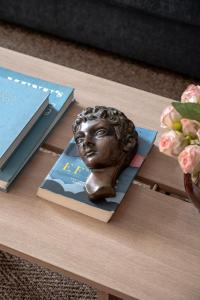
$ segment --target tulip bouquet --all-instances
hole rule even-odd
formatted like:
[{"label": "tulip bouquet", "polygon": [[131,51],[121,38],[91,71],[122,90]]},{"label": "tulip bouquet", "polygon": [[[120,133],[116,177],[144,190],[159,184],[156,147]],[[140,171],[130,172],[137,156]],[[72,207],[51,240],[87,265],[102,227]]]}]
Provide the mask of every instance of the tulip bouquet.
[{"label": "tulip bouquet", "polygon": [[183,173],[187,174],[191,174],[192,181],[196,183],[200,173],[200,86],[196,86],[192,84],[188,86],[181,96],[181,102],[173,102],[170,106],[166,107],[162,113],[161,118],[161,127],[169,129],[168,131],[162,134],[159,143],[159,150],[165,154],[173,157],[177,158]]}]

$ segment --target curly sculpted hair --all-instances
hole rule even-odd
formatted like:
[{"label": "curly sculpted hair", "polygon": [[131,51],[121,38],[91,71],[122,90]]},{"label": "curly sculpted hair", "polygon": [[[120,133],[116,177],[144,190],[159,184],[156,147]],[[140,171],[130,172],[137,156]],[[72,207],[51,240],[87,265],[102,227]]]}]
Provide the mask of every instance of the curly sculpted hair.
[{"label": "curly sculpted hair", "polygon": [[89,107],[84,110],[79,114],[78,114],[76,119],[72,127],[72,128],[74,135],[75,135],[79,128],[82,122],[86,122],[89,120],[104,119],[109,121],[114,127],[117,139],[121,142],[123,146],[127,146],[128,144],[128,147],[124,147],[124,151],[127,152],[127,161],[130,161],[130,157],[132,157],[136,153],[138,141],[138,135],[135,129],[134,123],[130,120],[120,111],[115,108],[102,106],[96,106],[94,107]]}]

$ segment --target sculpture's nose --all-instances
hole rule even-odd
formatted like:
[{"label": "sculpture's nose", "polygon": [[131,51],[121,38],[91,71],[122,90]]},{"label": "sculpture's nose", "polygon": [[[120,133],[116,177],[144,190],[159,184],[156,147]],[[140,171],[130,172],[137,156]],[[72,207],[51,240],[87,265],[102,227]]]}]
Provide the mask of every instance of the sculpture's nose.
[{"label": "sculpture's nose", "polygon": [[83,147],[87,147],[91,145],[93,145],[93,140],[92,136],[88,133],[86,134],[85,135],[83,143]]}]

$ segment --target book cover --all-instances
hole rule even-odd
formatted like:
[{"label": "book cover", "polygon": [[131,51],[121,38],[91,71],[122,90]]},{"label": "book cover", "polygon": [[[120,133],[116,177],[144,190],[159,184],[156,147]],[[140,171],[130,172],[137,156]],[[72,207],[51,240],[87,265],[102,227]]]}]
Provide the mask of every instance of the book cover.
[{"label": "book cover", "polygon": [[60,85],[36,78],[32,77],[0,67],[0,77],[2,77],[9,81],[11,81],[16,85],[22,85],[27,86],[30,90],[35,89],[41,90],[44,92],[49,93],[49,104],[45,111],[23,140],[18,147],[11,156],[3,168],[4,169],[0,169],[0,189],[3,191],[7,191],[10,185],[20,171],[32,155],[38,148],[51,130],[66,110],[74,98],[74,90],[73,88]]},{"label": "book cover", "polygon": [[0,124],[0,169],[11,155],[31,128],[35,123],[44,111],[48,104],[48,99],[49,93],[41,91],[42,90],[29,89],[26,87],[21,85],[17,85],[10,81],[0,77],[0,109],[1,113]]},{"label": "book cover", "polygon": [[157,133],[156,131],[138,127],[137,130],[139,137],[139,144],[137,153],[134,157],[129,167],[124,170],[120,175],[117,181],[116,188],[116,196],[111,198],[107,198],[95,203],[89,199],[85,191],[84,187],[86,180],[90,173],[90,171],[78,155],[75,142],[72,140],[57,161],[39,188],[37,195],[40,197],[64,206],[105,222],[108,222],[117,209],[129,187],[136,176],[144,160],[150,151]]}]

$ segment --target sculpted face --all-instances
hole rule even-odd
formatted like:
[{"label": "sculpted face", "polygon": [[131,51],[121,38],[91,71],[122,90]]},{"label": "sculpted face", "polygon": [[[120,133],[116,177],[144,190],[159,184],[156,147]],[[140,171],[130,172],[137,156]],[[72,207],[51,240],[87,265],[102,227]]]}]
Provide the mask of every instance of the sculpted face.
[{"label": "sculpted face", "polygon": [[72,127],[79,154],[82,159],[91,171],[85,183],[85,191],[91,200],[96,200],[103,199],[107,197],[114,197],[116,194],[115,187],[117,178],[124,168],[128,166],[136,153],[138,144],[138,134],[132,121],[127,118],[121,111],[111,107],[99,106],[89,107],[83,110],[77,117]]},{"label": "sculpted face", "polygon": [[107,119],[97,119],[95,120],[87,120],[86,122],[82,122],[79,127],[75,135],[75,139],[77,144],[80,155],[83,160],[88,167],[92,169],[104,168],[117,165],[120,161],[123,153],[122,146],[116,136],[115,130],[114,128]]}]

